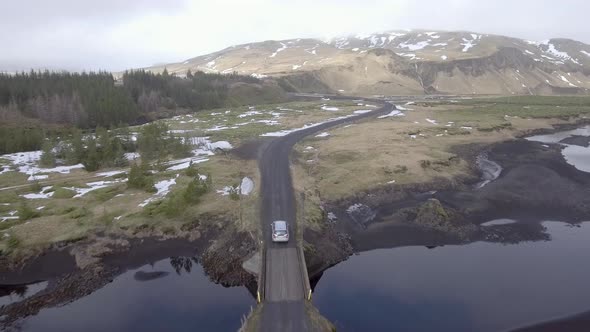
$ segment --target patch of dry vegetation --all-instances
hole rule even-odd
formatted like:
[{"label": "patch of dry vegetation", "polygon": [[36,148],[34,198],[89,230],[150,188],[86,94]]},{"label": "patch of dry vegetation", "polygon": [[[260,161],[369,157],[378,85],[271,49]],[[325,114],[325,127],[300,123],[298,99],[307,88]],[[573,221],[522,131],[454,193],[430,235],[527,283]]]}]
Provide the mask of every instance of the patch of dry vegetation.
[{"label": "patch of dry vegetation", "polygon": [[452,152],[452,146],[474,143],[486,144],[511,139],[532,129],[549,128],[554,124],[577,121],[579,113],[565,112],[566,117],[554,118],[561,113],[551,112],[548,106],[540,105],[535,117],[530,117],[532,106],[522,105],[505,108],[490,105],[486,100],[478,104],[464,105],[428,103],[406,106],[413,109],[405,112],[405,116],[368,120],[360,123],[331,130],[328,138],[312,137],[297,145],[298,160],[301,170],[296,171],[295,181],[301,191],[304,186],[306,193],[319,196],[308,200],[319,202],[319,198],[326,200],[334,200],[348,196],[354,193],[380,186],[394,186],[402,184],[428,182],[436,178],[445,178],[450,180],[469,171],[473,166]]}]

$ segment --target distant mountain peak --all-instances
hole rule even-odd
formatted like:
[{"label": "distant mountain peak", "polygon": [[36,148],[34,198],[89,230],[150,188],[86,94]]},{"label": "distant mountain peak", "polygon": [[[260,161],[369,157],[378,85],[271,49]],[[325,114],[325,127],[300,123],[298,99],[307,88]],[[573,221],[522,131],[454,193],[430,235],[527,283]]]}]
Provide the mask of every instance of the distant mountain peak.
[{"label": "distant mountain peak", "polygon": [[309,38],[282,40],[272,40],[232,46],[220,51],[190,59],[183,62],[149,68],[157,72],[165,67],[172,73],[186,73],[187,69],[226,74],[234,72],[261,77],[281,77],[299,82],[293,86],[305,90],[305,84],[334,91],[343,90],[351,93],[368,94],[447,93],[535,94],[540,93],[587,93],[590,86],[590,46],[571,39],[557,38],[540,41],[532,41],[497,35],[465,31],[420,30],[393,30],[367,34],[356,34],[324,40]]}]

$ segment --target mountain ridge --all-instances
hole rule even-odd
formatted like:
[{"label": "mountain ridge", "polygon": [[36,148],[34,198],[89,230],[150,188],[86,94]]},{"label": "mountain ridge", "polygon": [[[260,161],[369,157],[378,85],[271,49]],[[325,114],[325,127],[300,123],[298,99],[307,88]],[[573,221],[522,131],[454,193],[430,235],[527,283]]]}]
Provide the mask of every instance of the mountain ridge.
[{"label": "mountain ridge", "polygon": [[282,40],[270,40],[231,46],[216,52],[191,58],[182,62],[145,68],[157,72],[167,70],[182,76],[189,70],[222,73],[236,72],[261,78],[271,77],[278,80],[290,90],[304,92],[343,92],[362,95],[389,94],[590,94],[590,45],[569,38],[555,38],[542,41],[533,41],[498,35],[461,31],[412,30],[393,30],[380,33],[333,38],[329,40],[306,38]]}]

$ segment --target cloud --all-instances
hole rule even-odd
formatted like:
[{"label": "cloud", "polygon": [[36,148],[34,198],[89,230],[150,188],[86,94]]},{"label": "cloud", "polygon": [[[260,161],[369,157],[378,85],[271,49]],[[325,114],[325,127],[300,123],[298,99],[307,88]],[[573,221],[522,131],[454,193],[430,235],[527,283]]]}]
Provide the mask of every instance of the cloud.
[{"label": "cloud", "polygon": [[567,37],[590,42],[589,28],[585,23],[585,13],[590,12],[590,5],[583,0],[563,0],[559,3],[545,4],[530,0],[511,1],[505,0],[482,2],[463,0],[424,0],[420,1],[400,0],[303,0],[299,1],[275,0],[230,0],[208,1],[173,0],[164,1],[154,0],[104,0],[100,1],[64,0],[41,1],[37,0],[3,0],[0,4],[0,43],[4,46],[0,56],[0,69],[13,68],[45,67],[71,69],[101,69],[116,70],[182,60],[237,44],[273,39],[316,37],[324,38],[357,33],[366,33],[394,29],[416,28],[471,31],[500,34],[537,40],[553,37]]}]

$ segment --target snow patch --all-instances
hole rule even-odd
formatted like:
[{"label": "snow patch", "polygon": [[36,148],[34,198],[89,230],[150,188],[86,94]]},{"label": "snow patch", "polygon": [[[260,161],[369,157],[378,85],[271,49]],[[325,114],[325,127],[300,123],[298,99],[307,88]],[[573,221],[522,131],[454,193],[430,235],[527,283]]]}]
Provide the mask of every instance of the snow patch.
[{"label": "snow patch", "polygon": [[553,44],[548,41],[546,41],[541,44],[547,46],[547,50],[544,52],[546,52],[558,58],[566,60],[569,60],[577,64],[580,64],[566,52],[558,51],[554,44]]},{"label": "snow patch", "polygon": [[125,171],[111,171],[109,172],[105,172],[97,173],[96,176],[106,177],[110,177],[121,174],[125,173]]},{"label": "snow patch", "polygon": [[339,111],[339,108],[337,107],[332,107],[324,105],[324,106],[321,107],[322,110],[329,111]]},{"label": "snow patch", "polygon": [[332,212],[329,212],[327,215],[328,221],[332,222],[332,223],[336,221],[338,219],[336,215]]},{"label": "snow patch", "polygon": [[412,51],[420,50],[430,45],[431,44],[427,41],[422,41],[415,44],[408,44],[404,42],[397,45],[401,48],[406,48]]},{"label": "snow patch", "polygon": [[268,57],[273,58],[277,55],[277,54],[285,50],[286,48],[287,50],[287,45],[281,42],[281,45],[283,45],[279,48],[273,53]]},{"label": "snow patch", "polygon": [[[39,174],[51,173],[69,174],[72,170],[85,168],[82,164],[67,166],[59,166],[52,168],[41,168],[37,165],[42,155],[42,151],[32,151],[28,152],[22,152],[2,155],[0,158],[7,159],[15,166],[16,166],[19,172],[29,175],[29,181],[48,178],[46,176]],[[5,167],[2,172],[6,172],[6,167]]]},{"label": "snow patch", "polygon": [[284,130],[262,134],[259,136],[266,137],[278,137],[285,136],[292,133],[321,125],[327,123],[328,123],[339,120],[349,118],[356,115],[352,114],[350,115],[342,116],[334,118],[332,118],[322,122],[304,125],[303,127],[292,129]]},{"label": "snow patch", "polygon": [[474,42],[474,40],[468,40],[464,38],[463,39],[464,43],[461,43],[459,44],[465,47],[462,50],[462,52],[467,52],[476,45]]},{"label": "snow patch", "polygon": [[396,109],[402,111],[411,111],[412,109],[401,106],[396,105]]},{"label": "snow patch", "polygon": [[242,195],[248,195],[252,192],[254,188],[254,184],[253,180],[248,177],[244,177],[240,185],[240,191]]},{"label": "snow patch", "polygon": [[237,116],[240,118],[243,118],[252,116],[257,115],[262,115],[264,114],[260,112],[255,110],[251,110],[243,113]]},{"label": "snow patch", "polygon": [[255,73],[253,73],[249,76],[253,76],[252,77],[260,79],[268,77],[268,75],[261,74]]},{"label": "snow patch", "polygon": [[405,115],[401,112],[397,110],[394,110],[389,113],[385,115],[379,116],[378,119],[388,118],[389,117],[399,116],[403,116]]},{"label": "snow patch", "polygon": [[30,181],[35,181],[47,179],[50,176],[46,175],[30,175],[27,180]]},{"label": "snow patch", "polygon": [[376,212],[374,211],[368,206],[364,204],[357,203],[348,207],[346,211],[350,218],[360,225],[364,227],[373,220],[376,216]]},{"label": "snow patch", "polygon": [[90,187],[88,188],[64,187],[66,189],[72,190],[76,192],[77,194],[72,198],[78,198],[83,196],[92,191],[107,187],[116,184],[127,181],[127,179],[122,179],[124,180],[106,181],[102,181],[92,182],[85,184]]},{"label": "snow patch", "polygon": [[482,173],[482,181],[476,185],[476,188],[481,188],[493,181],[497,179],[500,175],[502,171],[502,167],[498,164],[488,159],[487,154],[481,154],[476,157],[476,164]]},{"label": "snow patch", "polygon": [[130,153],[125,153],[125,156],[127,160],[131,161],[136,159],[140,157],[140,154],[136,152],[132,152]]},{"label": "snow patch", "polygon": [[561,80],[569,84],[569,86],[573,87],[577,87],[577,86],[571,83],[567,78],[562,75],[560,75]]},{"label": "snow patch", "polygon": [[162,198],[167,195],[170,191],[170,187],[175,184],[176,184],[176,180],[174,177],[173,179],[160,181],[155,184],[155,188],[157,189],[157,192],[151,197],[147,199],[143,202],[139,204],[140,207],[144,207],[151,202],[159,199]]},{"label": "snow patch", "polygon": [[28,199],[47,199],[53,196],[54,192],[53,191],[46,193],[44,193],[53,187],[51,186],[45,186],[47,187],[43,187],[39,193],[34,193],[22,195],[20,196]]},{"label": "snow patch", "polygon": [[315,136],[316,137],[321,138],[330,136],[331,135],[327,132],[323,132]]},{"label": "snow patch", "polygon": [[180,164],[179,161],[174,161],[170,163],[178,163],[166,169],[168,170],[175,171],[187,169],[191,164],[197,164],[205,162],[210,160],[207,158],[200,159],[198,158],[186,158],[190,160],[186,161],[186,159],[180,160]]},{"label": "snow patch", "polygon": [[504,225],[517,223],[517,221],[512,219],[496,219],[486,222],[482,223],[481,226],[486,227]]},{"label": "snow patch", "polygon": [[397,54],[404,57],[408,57],[412,59],[412,60],[416,58],[416,54],[412,53],[399,53]]}]

